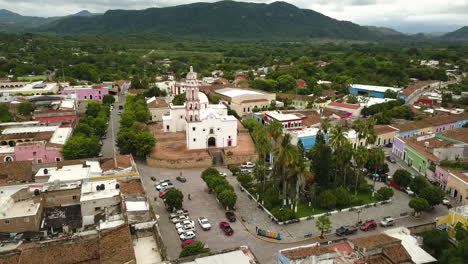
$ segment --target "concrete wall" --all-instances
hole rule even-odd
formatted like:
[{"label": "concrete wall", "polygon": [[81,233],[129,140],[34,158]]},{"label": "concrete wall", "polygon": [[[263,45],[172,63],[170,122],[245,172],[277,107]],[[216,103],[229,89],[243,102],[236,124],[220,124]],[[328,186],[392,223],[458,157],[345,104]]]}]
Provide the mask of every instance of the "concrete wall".
[{"label": "concrete wall", "polygon": [[[19,217],[6,219],[2,219],[0,222],[0,232],[10,233],[14,233],[30,231],[39,231],[40,227],[41,219],[42,221],[43,206],[41,205],[38,210],[37,214],[32,216]],[[7,225],[6,220],[9,221]]]},{"label": "concrete wall", "polygon": [[[87,201],[82,201],[81,204],[81,211],[83,218],[83,223],[88,222],[84,220],[86,217],[93,216],[107,208],[120,205],[120,196],[116,196],[108,198],[95,199]],[[96,210],[97,207],[100,207],[100,209]]]},{"label": "concrete wall", "polygon": [[165,168],[181,169],[198,168],[206,168],[211,167],[213,162],[211,158],[199,159],[189,159],[167,160],[150,158],[146,158],[148,159],[146,161],[148,166],[154,167]]},{"label": "concrete wall", "polygon": [[237,146],[237,119],[229,120],[222,120],[215,117],[210,116],[201,122],[193,122],[187,123],[186,127],[186,131],[187,149],[204,149],[208,147],[209,140],[215,138],[215,148],[233,147]]},{"label": "concrete wall", "polygon": [[66,204],[73,204],[80,203],[81,188],[76,188],[78,189],[62,190],[54,191],[50,191],[42,193],[44,207],[47,208],[60,206]]},{"label": "concrete wall", "polygon": [[375,146],[382,146],[386,144],[391,143],[394,141],[394,137],[399,133],[396,131],[392,132],[379,135],[376,141]]},{"label": "concrete wall", "polygon": [[406,158],[405,162],[409,165],[411,166],[422,175],[425,175],[425,173],[429,165],[428,162],[427,158],[417,152],[417,151],[410,147],[406,146],[405,149],[406,154]]},{"label": "concrete wall", "polygon": [[468,204],[468,199],[467,201],[468,193],[468,183],[459,178],[455,175],[451,173],[450,172],[448,179],[446,189],[446,191],[448,191],[450,196],[453,197],[456,201],[457,205],[464,205]]},{"label": "concrete wall", "polygon": [[34,143],[29,143],[17,144],[15,147],[15,156],[17,161],[32,160],[34,165],[35,164],[48,163],[52,163],[57,162],[56,158],[63,160],[61,153],[61,148],[47,148],[45,142],[36,142]]},{"label": "concrete wall", "polygon": [[[101,102],[104,96],[105,95],[109,93],[109,89],[105,88],[99,89],[94,89],[92,88],[86,89],[80,88],[82,89],[76,89],[76,93],[78,96],[78,100],[89,100]],[[62,89],[61,94],[66,95],[76,94],[74,89],[66,89],[68,90],[63,90]]]},{"label": "concrete wall", "polygon": [[447,183],[449,175],[449,172],[445,169],[441,167],[437,166],[436,169],[434,177],[441,185],[441,188],[445,190],[446,188]]}]

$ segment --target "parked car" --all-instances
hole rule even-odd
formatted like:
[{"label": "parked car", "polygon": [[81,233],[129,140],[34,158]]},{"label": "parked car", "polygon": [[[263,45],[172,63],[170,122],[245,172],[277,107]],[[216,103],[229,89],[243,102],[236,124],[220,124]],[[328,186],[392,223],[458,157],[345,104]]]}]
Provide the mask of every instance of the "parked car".
[{"label": "parked car", "polygon": [[233,235],[234,231],[233,230],[228,222],[223,221],[219,223],[220,228],[225,234],[226,235],[230,236]]},{"label": "parked car", "polygon": [[447,199],[443,199],[442,204],[449,208],[453,207],[452,206],[450,202],[451,201]]},{"label": "parked car", "polygon": [[409,188],[411,187],[406,187],[408,188],[403,189],[404,192],[411,196],[414,196],[414,192]]},{"label": "parked car", "polygon": [[336,229],[335,233],[337,236],[341,236],[353,234],[357,232],[358,228],[356,226],[352,226],[347,225],[343,226],[339,227],[341,228]]},{"label": "parked car", "polygon": [[163,191],[169,189],[175,188],[175,186],[170,182],[166,182],[162,183],[156,186],[156,189],[159,191]]},{"label": "parked car", "polygon": [[158,185],[162,184],[163,183],[170,182],[170,180],[168,179],[164,179],[166,180],[161,180],[156,183]]},{"label": "parked car", "polygon": [[173,223],[177,223],[187,220],[189,220],[189,217],[184,215],[179,215],[181,216],[176,217],[171,220]]},{"label": "parked car", "polygon": [[190,219],[186,220],[185,220],[176,224],[175,227],[176,229],[181,228],[185,226],[192,226],[194,229],[195,225],[195,222],[192,220],[188,220]]},{"label": "parked car", "polygon": [[236,217],[234,213],[234,212],[229,211],[225,213],[226,218],[230,221],[228,222],[234,222],[236,221]]},{"label": "parked car", "polygon": [[177,232],[179,235],[188,231],[192,231],[195,232],[195,227],[190,224],[186,225],[181,226],[183,227],[177,228]]},{"label": "parked car", "polygon": [[384,227],[393,226],[395,223],[395,219],[389,216],[385,217],[384,217],[382,221],[380,223],[381,226]]},{"label": "parked car", "polygon": [[227,174],[224,172],[219,172],[219,174],[223,177],[227,177]]},{"label": "parked car", "polygon": [[164,198],[167,193],[169,189],[167,189],[165,190],[160,192],[159,195],[160,198]]},{"label": "parked car", "polygon": [[361,230],[363,231],[367,231],[372,230],[376,228],[377,228],[377,223],[373,220],[367,220],[367,221],[363,223],[360,227]]},{"label": "parked car", "polygon": [[249,168],[251,169],[255,167],[255,164],[251,162],[245,162],[241,164],[241,168],[246,168],[250,169]]},{"label": "parked car", "polygon": [[202,229],[206,231],[211,229],[211,225],[206,217],[199,217],[198,220],[198,222],[202,228]]},{"label": "parked car", "polygon": [[183,233],[179,235],[181,236],[179,236],[182,241],[184,241],[192,239],[196,237],[195,233],[192,231],[188,231]]},{"label": "parked car", "polygon": [[394,163],[396,163],[396,159],[395,158],[391,156],[387,156],[386,158],[389,162]]},{"label": "parked car", "polygon": [[170,214],[169,218],[171,219],[182,215],[187,216],[189,215],[187,210],[178,210],[175,212]]},{"label": "parked car", "polygon": [[123,105],[119,105],[119,110],[121,110],[125,107]]},{"label": "parked car", "polygon": [[242,174],[250,174],[254,172],[250,169],[240,169],[239,173]]},{"label": "parked car", "polygon": [[184,177],[182,176],[177,176],[176,179],[177,180],[180,182],[184,183],[188,180]]},{"label": "parked car", "polygon": [[187,240],[181,243],[181,248],[183,248],[188,245],[196,241],[194,240]]},{"label": "parked car", "polygon": [[156,181],[156,178],[152,176],[149,178],[153,181]]}]

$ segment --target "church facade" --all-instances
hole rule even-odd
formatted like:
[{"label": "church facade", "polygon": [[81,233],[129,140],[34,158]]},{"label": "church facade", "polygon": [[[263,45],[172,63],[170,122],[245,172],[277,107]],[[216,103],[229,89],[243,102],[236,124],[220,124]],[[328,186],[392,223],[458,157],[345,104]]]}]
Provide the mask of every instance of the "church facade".
[{"label": "church facade", "polygon": [[222,104],[210,104],[206,95],[199,92],[199,82],[197,78],[197,73],[193,72],[192,66],[189,73],[187,74],[185,91],[186,95],[186,101],[183,106],[170,104],[170,111],[169,115],[163,116],[163,130],[166,132],[174,132],[185,131],[186,135],[187,149],[197,149],[218,148],[233,147],[237,146],[237,135],[238,131],[237,127],[238,123],[237,119],[233,116],[227,114],[227,107]]}]

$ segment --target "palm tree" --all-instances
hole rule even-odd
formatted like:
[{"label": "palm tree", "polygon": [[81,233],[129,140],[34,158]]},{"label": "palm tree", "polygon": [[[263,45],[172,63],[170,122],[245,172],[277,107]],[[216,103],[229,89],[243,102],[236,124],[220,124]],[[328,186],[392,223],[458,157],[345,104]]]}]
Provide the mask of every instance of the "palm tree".
[{"label": "palm tree", "polygon": [[353,124],[353,128],[356,132],[358,140],[356,146],[359,146],[362,139],[366,138],[367,136],[367,129],[365,121],[363,119],[359,119]]},{"label": "palm tree", "polygon": [[347,169],[349,166],[349,162],[351,159],[353,155],[353,151],[352,144],[348,141],[346,141],[342,146],[339,153],[339,156],[341,163],[340,163],[343,169],[343,182],[342,186],[345,187],[346,185],[346,173]]},{"label": "palm tree", "polygon": [[272,144],[271,140],[268,136],[267,131],[262,127],[257,127],[253,132],[253,136],[255,143],[255,147],[257,152],[263,160],[266,160],[267,155],[271,152],[272,148]]},{"label": "palm tree", "polygon": [[293,169],[294,164],[297,160],[299,155],[297,147],[291,144],[291,138],[290,134],[286,134],[281,142],[281,145],[275,151],[276,163],[275,161],[276,172],[280,174],[283,182],[283,204],[286,205],[287,185],[287,181]]},{"label": "palm tree", "polygon": [[324,120],[323,118],[321,122],[320,129],[324,132],[322,133],[327,134],[329,130],[331,127],[331,123],[330,119],[326,118]]},{"label": "palm tree", "polygon": [[371,118],[367,120],[366,125],[366,145],[373,144],[376,142],[378,136],[374,128],[376,123],[374,119],[372,118]]},{"label": "palm tree", "polygon": [[279,121],[275,120],[274,121],[270,123],[268,127],[268,131],[271,135],[275,141],[276,142],[278,143],[278,139],[283,135],[283,126]]},{"label": "palm tree", "polygon": [[358,167],[358,171],[356,174],[355,191],[355,195],[357,195],[358,183],[358,177],[362,172],[362,170],[368,159],[368,153],[369,153],[366,147],[362,146],[360,146],[355,150],[354,155],[354,159]]},{"label": "palm tree", "polygon": [[302,157],[300,157],[295,164],[295,170],[296,182],[295,201],[295,207],[294,209],[296,213],[299,199],[300,187],[304,185],[303,184],[305,180],[310,174],[310,173],[307,169],[307,165]]},{"label": "palm tree", "polygon": [[347,129],[342,126],[338,125],[336,125],[331,129],[330,134],[329,141],[334,151],[335,152],[339,151],[343,145],[347,142]]}]

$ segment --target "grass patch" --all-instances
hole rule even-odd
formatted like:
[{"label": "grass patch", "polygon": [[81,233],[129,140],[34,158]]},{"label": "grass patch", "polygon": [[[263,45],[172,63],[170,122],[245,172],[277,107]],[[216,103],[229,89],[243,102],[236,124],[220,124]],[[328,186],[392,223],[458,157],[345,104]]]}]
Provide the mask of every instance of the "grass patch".
[{"label": "grass patch", "polygon": [[301,203],[298,204],[297,214],[296,212],[297,218],[299,218],[309,216],[317,214],[325,213],[329,211],[329,210],[318,208],[316,208],[312,206],[309,207],[309,205],[301,202]]},{"label": "grass patch", "polygon": [[375,203],[373,202],[378,202],[378,200],[375,196],[375,194],[373,198],[372,196],[372,192],[361,192],[356,195],[357,198],[362,200],[365,203],[363,204]]}]

